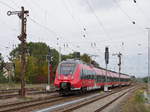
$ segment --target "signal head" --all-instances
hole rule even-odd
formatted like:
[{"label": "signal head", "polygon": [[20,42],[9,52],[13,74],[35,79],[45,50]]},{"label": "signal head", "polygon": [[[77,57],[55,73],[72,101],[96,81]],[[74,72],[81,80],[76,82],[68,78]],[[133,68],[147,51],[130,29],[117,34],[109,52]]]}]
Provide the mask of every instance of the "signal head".
[{"label": "signal head", "polygon": [[7,14],[9,16],[13,13],[10,11],[8,11]]}]

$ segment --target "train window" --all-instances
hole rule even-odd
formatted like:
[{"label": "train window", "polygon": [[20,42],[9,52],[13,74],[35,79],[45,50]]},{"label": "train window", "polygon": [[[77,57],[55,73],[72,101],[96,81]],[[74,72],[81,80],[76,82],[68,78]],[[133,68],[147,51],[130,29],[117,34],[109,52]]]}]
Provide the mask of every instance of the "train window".
[{"label": "train window", "polygon": [[107,82],[110,82],[110,77],[107,77]]},{"label": "train window", "polygon": [[110,77],[107,77],[107,82],[110,82]]},{"label": "train window", "polygon": [[83,75],[84,73],[83,79],[86,79],[87,78],[87,74],[86,70],[83,70]]},{"label": "train window", "polygon": [[102,84],[103,80],[103,76],[100,75],[100,81]]},{"label": "train window", "polygon": [[76,64],[74,63],[62,63],[60,66],[59,70],[60,74],[66,75],[71,74],[73,74],[75,70]]},{"label": "train window", "polygon": [[104,82],[104,76],[101,76],[101,82]]},{"label": "train window", "polygon": [[107,77],[103,76],[103,82],[106,82],[106,78]]},{"label": "train window", "polygon": [[80,72],[80,78],[83,79],[83,69],[81,69]]},{"label": "train window", "polygon": [[110,78],[110,82],[113,82],[113,78],[111,76]]},{"label": "train window", "polygon": [[95,80],[96,80],[96,76],[97,74],[95,72],[94,79]]},{"label": "train window", "polygon": [[83,68],[83,79],[86,79],[86,72]]}]

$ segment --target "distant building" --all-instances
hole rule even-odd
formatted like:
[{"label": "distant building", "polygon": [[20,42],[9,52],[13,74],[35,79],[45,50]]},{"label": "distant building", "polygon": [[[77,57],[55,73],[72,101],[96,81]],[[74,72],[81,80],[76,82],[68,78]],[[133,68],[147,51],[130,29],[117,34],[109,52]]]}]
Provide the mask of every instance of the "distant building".
[{"label": "distant building", "polygon": [[5,67],[3,69],[4,74],[3,75],[7,78],[15,76],[14,75],[14,64],[9,62],[7,62],[6,64],[5,62]]}]

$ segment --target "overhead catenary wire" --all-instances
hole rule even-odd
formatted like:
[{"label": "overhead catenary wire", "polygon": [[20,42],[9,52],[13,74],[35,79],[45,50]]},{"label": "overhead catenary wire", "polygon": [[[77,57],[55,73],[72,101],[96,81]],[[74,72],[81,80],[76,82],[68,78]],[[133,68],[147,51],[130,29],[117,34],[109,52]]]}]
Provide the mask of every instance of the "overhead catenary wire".
[{"label": "overhead catenary wire", "polygon": [[[37,1],[32,0],[33,3],[33,5],[37,6],[37,8],[39,8],[43,10],[44,11],[46,10],[42,7],[41,6]],[[31,0],[30,0],[30,1],[31,1]]]},{"label": "overhead catenary wire", "polygon": [[11,3],[18,8],[20,8],[17,3],[12,0],[10,0]]},{"label": "overhead catenary wire", "polygon": [[[9,26],[9,28],[8,29],[14,32],[15,31],[16,33],[17,29],[15,28],[10,28],[10,25],[7,23],[1,18],[2,25],[3,23],[5,26]],[[10,5],[9,4],[2,1],[0,1],[0,5],[1,4],[4,6],[13,10],[15,10],[15,8]]]},{"label": "overhead catenary wire", "polygon": [[76,22],[79,27],[81,27],[80,23],[78,23],[80,22],[76,20],[76,19],[69,8],[65,1],[66,0],[61,0],[64,5],[65,8],[74,21]]},{"label": "overhead catenary wire", "polygon": [[[29,17],[30,20],[34,23],[40,27],[41,27],[51,33],[55,35],[55,37],[61,37],[56,33],[57,32],[51,29],[47,26],[43,24],[40,23],[32,17]],[[48,13],[46,14],[50,14],[51,13],[47,10],[41,7],[40,6],[37,1],[36,3],[34,0],[30,1],[37,7],[39,7],[44,11]],[[29,4],[29,3],[28,2],[28,4]]]},{"label": "overhead catenary wire", "polygon": [[145,15],[145,13],[139,4],[136,0],[133,0],[133,1],[135,5],[141,13],[147,20],[149,23],[150,19],[150,18]]},{"label": "overhead catenary wire", "polygon": [[[87,27],[86,29],[85,24],[84,26],[79,17],[79,16],[76,16],[75,20],[77,18],[79,19],[77,21],[80,26],[82,31],[86,32],[87,31]],[[66,0],[68,1],[68,5],[69,3],[71,7],[73,7],[72,2],[71,0]],[[68,8],[69,8],[69,7],[68,6]]]},{"label": "overhead catenary wire", "polygon": [[104,33],[106,36],[107,37],[109,38],[109,35],[106,30],[104,26],[102,21],[100,19],[95,12],[93,8],[89,2],[89,0],[85,0],[87,5],[88,5],[89,8],[92,13],[96,19],[99,25],[99,27],[103,29]]},{"label": "overhead catenary wire", "polygon": [[126,14],[126,16],[129,20],[129,21],[133,23],[131,24],[135,24],[135,20],[134,20],[125,12],[117,1],[118,0],[113,0],[113,1],[124,14],[125,16]]},{"label": "overhead catenary wire", "polygon": [[65,48],[69,48],[72,52],[76,52],[76,50],[72,49],[68,43],[66,43],[62,46]]},{"label": "overhead catenary wire", "polygon": [[[53,34],[56,37],[59,35],[56,33],[57,32],[53,30],[47,26],[41,23],[34,18],[33,18],[33,16],[30,16],[28,17],[31,22],[38,26],[46,31],[48,31],[50,34]],[[30,0],[30,2],[29,2],[26,0],[25,1],[27,5],[30,6],[31,8],[35,6],[36,7],[36,9],[40,7],[44,11],[45,11],[44,8],[42,8],[39,5],[38,3],[32,0]],[[39,12],[39,10],[35,10],[37,14]],[[40,38],[39,41],[40,41]],[[33,6],[33,5],[35,5]],[[31,3],[30,3],[31,2]],[[31,5],[32,4],[32,5]],[[35,9],[35,8],[34,8]]]},{"label": "overhead catenary wire", "polygon": [[[41,7],[38,3],[38,1],[31,0],[27,1],[29,0],[25,0],[26,4],[32,8],[35,10],[33,11],[37,12],[34,14],[38,14],[39,12],[39,9],[41,9],[40,12],[42,9],[45,13],[45,11],[44,7]],[[34,8],[32,7],[36,7]]]},{"label": "overhead catenary wire", "polygon": [[13,7],[6,3],[2,1],[0,1],[0,5],[1,4],[7,7],[8,8],[15,10]]},{"label": "overhead catenary wire", "polygon": [[[127,17],[132,24],[137,26],[143,34],[144,28],[145,27],[143,27],[139,24],[138,23],[138,22],[134,20],[136,19],[134,19],[130,16],[129,16],[127,12],[126,14],[126,12],[120,5],[117,1],[118,0],[112,0],[118,7],[123,14]],[[145,32],[144,34],[146,35]]]},{"label": "overhead catenary wire", "polygon": [[51,33],[52,33],[57,37],[58,36],[57,33],[46,26],[42,24],[41,24],[31,17],[29,17],[30,20],[37,25],[43,28]]},{"label": "overhead catenary wire", "polygon": [[[58,36],[57,33],[46,26],[42,24],[41,24],[31,17],[29,17],[30,20],[37,25],[43,28],[53,34],[57,37]],[[8,8],[13,9],[11,10],[15,10],[15,8],[14,8],[8,4],[4,2],[0,1],[0,5],[1,4],[7,7]],[[18,6],[17,5],[17,7],[18,7]]]},{"label": "overhead catenary wire", "polygon": [[[63,5],[67,11],[69,15],[70,15],[73,20],[77,25],[81,31],[81,35],[83,30],[85,33],[86,29],[85,26],[81,24],[82,23],[78,20],[76,18],[73,14],[68,6],[65,1],[66,0],[61,0],[63,4]],[[85,34],[83,34],[83,37],[85,37]],[[69,1],[67,2],[71,4]]]}]

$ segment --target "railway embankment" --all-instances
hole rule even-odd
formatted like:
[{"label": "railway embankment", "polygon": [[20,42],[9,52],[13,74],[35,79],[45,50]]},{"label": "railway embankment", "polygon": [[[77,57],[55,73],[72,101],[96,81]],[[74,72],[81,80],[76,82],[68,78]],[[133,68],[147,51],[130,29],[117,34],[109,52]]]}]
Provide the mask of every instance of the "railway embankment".
[{"label": "railway embankment", "polygon": [[126,101],[123,102],[122,109],[121,108],[122,112],[150,112],[150,103],[149,105],[148,100],[144,95],[145,90],[146,92],[146,87],[141,87],[143,88],[139,88],[139,89],[135,91],[126,98]]}]

